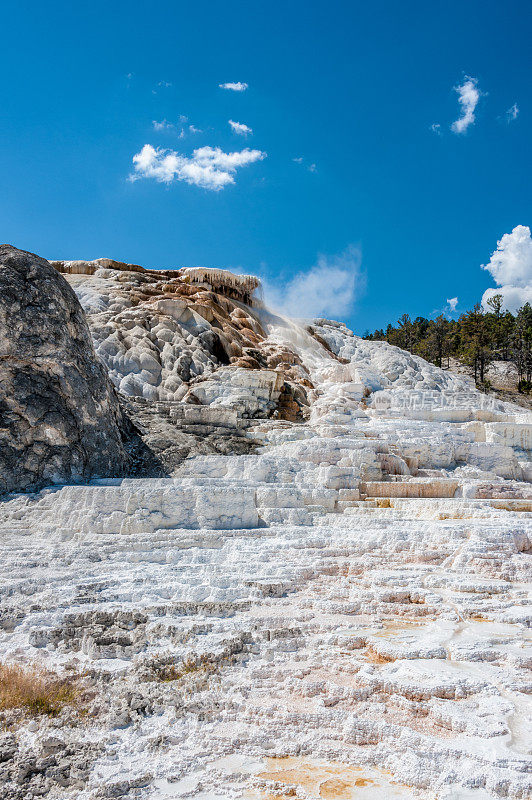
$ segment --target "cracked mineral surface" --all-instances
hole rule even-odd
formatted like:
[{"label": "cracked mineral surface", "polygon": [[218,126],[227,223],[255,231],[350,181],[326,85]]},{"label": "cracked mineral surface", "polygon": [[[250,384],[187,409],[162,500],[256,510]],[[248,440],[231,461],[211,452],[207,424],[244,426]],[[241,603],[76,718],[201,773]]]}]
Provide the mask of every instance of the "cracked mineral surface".
[{"label": "cracked mineral surface", "polygon": [[[221,438],[226,434],[248,441],[251,449],[186,456],[166,478],[93,480],[89,485],[52,486],[36,494],[7,497],[0,507],[1,584],[0,659],[6,663],[32,664],[84,681],[88,698],[82,710],[65,707],[57,717],[6,718],[0,744],[3,797],[196,799],[257,798],[476,800],[531,797],[532,661],[530,583],[532,560],[532,415],[475,390],[471,382],[384,343],[363,341],[341,324],[320,319],[304,326],[247,303],[253,285],[225,279],[223,300],[209,321],[179,298],[131,300],[131,275],[147,276],[110,263],[61,262],[86,307],[96,347],[118,389],[161,405],[178,429]],[[279,413],[285,383],[298,404],[292,416]],[[220,276],[195,272],[183,293]],[[148,274],[146,284],[158,298],[162,276]],[[153,360],[141,357],[152,346]]]}]

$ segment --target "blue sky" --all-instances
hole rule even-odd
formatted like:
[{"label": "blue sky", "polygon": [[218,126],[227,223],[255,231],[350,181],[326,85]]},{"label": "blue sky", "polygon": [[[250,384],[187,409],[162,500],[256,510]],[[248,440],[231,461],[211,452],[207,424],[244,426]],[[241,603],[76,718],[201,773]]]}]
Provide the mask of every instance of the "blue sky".
[{"label": "blue sky", "polygon": [[[474,304],[495,281],[479,265],[486,264],[502,236],[531,223],[531,11],[529,2],[283,2],[137,2],[22,2],[4,7],[1,58],[0,239],[51,258],[93,258],[104,256],[154,267],[197,265],[221,266],[262,275],[277,288],[277,299],[289,298],[292,312],[323,302],[327,314],[348,321],[358,333],[394,321],[403,313],[430,315],[458,296],[457,312]],[[219,88],[225,83],[247,83],[245,91]],[[233,129],[229,121],[250,127],[252,134]],[[355,276],[354,302],[351,297],[351,275]]]}]

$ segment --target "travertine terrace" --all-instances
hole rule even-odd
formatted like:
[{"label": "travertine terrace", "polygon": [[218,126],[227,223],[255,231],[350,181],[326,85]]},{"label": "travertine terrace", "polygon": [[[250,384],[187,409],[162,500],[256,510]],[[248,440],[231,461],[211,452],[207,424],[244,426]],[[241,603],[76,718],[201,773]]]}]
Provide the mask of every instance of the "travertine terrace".
[{"label": "travertine terrace", "polygon": [[[174,270],[145,270],[141,267],[105,259],[93,261],[50,262],[63,274],[74,289],[86,313],[98,355],[107,367],[111,379],[120,393],[127,397],[139,397],[150,400],[211,404],[211,377],[215,382],[216,404],[227,405],[220,395],[220,386],[235,400],[234,388],[242,384],[241,400],[247,402],[247,408],[238,407],[244,415],[272,413],[280,407],[282,417],[301,418],[303,406],[307,407],[306,389],[310,384],[308,372],[293,348],[270,344],[264,320],[268,317],[256,295],[260,283],[255,276],[235,275],[226,270],[193,268]],[[245,389],[251,380],[257,381],[257,391],[250,393]],[[277,404],[281,393],[284,401]]]},{"label": "travertine terrace", "polygon": [[255,284],[210,273],[157,273],[110,262],[57,262],[86,309],[96,348],[120,393],[162,406],[177,430],[234,432],[255,442],[255,452],[242,455],[196,455],[163,479],[104,479],[6,498],[0,509],[2,589],[1,659],[81,676],[90,692],[84,714],[66,709],[55,719],[15,720],[2,739],[6,798],[189,798],[320,798],[458,800],[529,797],[532,789],[530,604],[532,481],[532,415],[476,391],[468,379],[451,374],[384,343],[362,341],[342,324],[319,319],[303,325],[280,317],[250,299]]}]

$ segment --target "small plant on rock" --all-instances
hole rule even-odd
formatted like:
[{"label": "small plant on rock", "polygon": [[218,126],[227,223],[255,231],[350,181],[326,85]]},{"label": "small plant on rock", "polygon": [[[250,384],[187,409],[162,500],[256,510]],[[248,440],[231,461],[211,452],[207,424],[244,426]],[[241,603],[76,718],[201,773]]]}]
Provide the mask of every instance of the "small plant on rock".
[{"label": "small plant on rock", "polygon": [[151,665],[151,670],[155,680],[162,682],[168,682],[180,680],[186,676],[201,672],[208,672],[214,669],[213,665],[204,658],[196,659],[188,658],[177,664],[167,664],[155,661]]}]

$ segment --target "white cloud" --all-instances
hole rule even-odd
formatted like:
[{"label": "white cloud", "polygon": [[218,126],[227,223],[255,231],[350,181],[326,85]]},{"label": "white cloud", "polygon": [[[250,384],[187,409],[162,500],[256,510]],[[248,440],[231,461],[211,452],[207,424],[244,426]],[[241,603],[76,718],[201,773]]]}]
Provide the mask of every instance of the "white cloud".
[{"label": "white cloud", "polygon": [[[184,139],[186,134],[185,129],[192,134],[202,133],[202,130],[192,124],[184,125],[188,120],[188,116],[180,115],[179,120],[181,127],[178,134],[180,139]],[[165,130],[170,131],[177,130],[177,125],[164,119],[161,121],[152,121],[152,124],[155,131],[160,132]]]},{"label": "white cloud", "polygon": [[519,115],[520,111],[516,103],[514,103],[506,112],[506,119],[508,123],[516,119]]},{"label": "white cloud", "polygon": [[159,182],[170,184],[175,180],[181,181],[217,192],[226,186],[235,182],[234,175],[237,169],[265,158],[267,154],[261,151],[247,148],[239,152],[225,153],[220,148],[204,147],[194,150],[191,157],[184,156],[175,151],[162,149],[145,144],[141,151],[133,156],[134,172],[129,179],[133,181],[142,178],[152,178]]},{"label": "white cloud", "polygon": [[[305,166],[305,159],[302,157],[295,157],[291,160],[298,164]],[[315,173],[317,170],[317,166],[314,162],[305,167],[310,172]]]},{"label": "white cloud", "polygon": [[438,135],[442,135],[441,132],[441,124],[439,123],[434,123],[432,124],[431,124],[430,128],[432,132]]},{"label": "white cloud", "polygon": [[477,80],[467,76],[462,84],[453,88],[458,94],[458,100],[461,107],[461,115],[456,121],[452,123],[451,128],[454,132],[459,134],[465,132],[469,126],[473,124],[475,120],[475,110],[480,98],[480,92],[477,86]]},{"label": "white cloud", "polygon": [[230,82],[226,83],[219,84],[219,88],[238,92],[242,92],[248,89],[248,84],[244,82]]},{"label": "white cloud", "polygon": [[[160,89],[164,89],[172,87],[172,83],[167,81],[162,80],[157,83],[157,87]],[[152,94],[157,95],[157,89],[152,89]]]},{"label": "white cloud", "polygon": [[504,234],[497,244],[497,248],[493,253],[488,264],[482,265],[482,269],[489,271],[499,288],[491,288],[485,291],[482,300],[482,305],[486,308],[487,300],[495,294],[502,294],[504,299],[504,307],[511,311],[515,311],[526,302],[532,303],[532,241],[531,232],[529,226],[517,225],[510,234]]},{"label": "white cloud", "polygon": [[277,283],[273,286],[265,282],[266,300],[272,307],[289,316],[301,318],[311,318],[325,315],[337,319],[349,313],[357,296],[361,293],[364,287],[364,278],[361,271],[361,252],[357,246],[349,246],[342,254],[332,257],[322,255],[318,259],[317,264],[308,271],[298,273],[284,286],[279,287]]},{"label": "white cloud", "polygon": [[173,123],[169,122],[164,118],[161,122],[153,120],[152,123],[154,130],[159,131],[167,130],[172,129],[175,127]]},{"label": "white cloud", "polygon": [[532,304],[532,286],[522,287],[516,287],[511,285],[488,289],[484,292],[481,303],[484,310],[489,310],[487,303],[488,299],[496,295],[503,295],[503,308],[508,310],[514,313],[526,303]]},{"label": "white cloud", "polygon": [[455,312],[458,302],[458,297],[453,297],[455,298],[447,299],[446,301],[449,306],[451,312]]},{"label": "white cloud", "polygon": [[497,248],[493,253],[488,264],[481,267],[490,272],[496,283],[500,285],[510,283],[516,286],[526,286],[532,283],[532,241],[530,227],[522,225],[517,225],[510,234],[505,234],[497,244]]},{"label": "white cloud", "polygon": [[250,127],[243,123],[236,122],[232,120],[228,120],[228,123],[231,127],[234,133],[246,136],[253,133],[252,129]]}]

